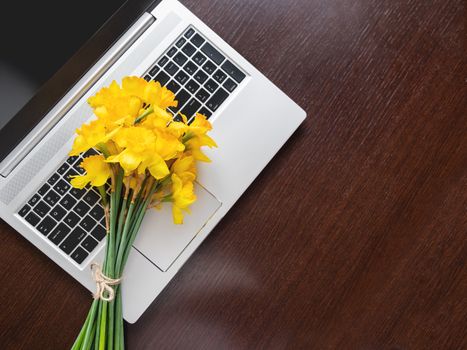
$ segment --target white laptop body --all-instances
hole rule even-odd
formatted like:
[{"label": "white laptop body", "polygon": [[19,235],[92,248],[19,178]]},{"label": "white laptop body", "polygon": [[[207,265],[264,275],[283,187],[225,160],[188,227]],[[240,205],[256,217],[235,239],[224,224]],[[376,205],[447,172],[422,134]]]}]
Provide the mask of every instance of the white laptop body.
[{"label": "white laptop body", "polygon": [[[76,261],[78,253],[66,252],[61,248],[60,235],[54,231],[59,224],[66,226],[65,218],[73,208],[65,208],[60,204],[67,189],[56,187],[58,182],[51,181],[50,189],[38,192],[67,160],[75,129],[92,117],[92,111],[85,101],[102,87],[127,75],[147,76],[151,70],[165,55],[170,62],[179,52],[187,59],[177,68],[182,72],[188,62],[194,63],[215,83],[208,86],[198,82],[199,88],[210,89],[208,98],[202,102],[203,96],[197,99],[196,84],[185,88],[184,75],[179,76],[181,83],[168,73],[172,80],[190,93],[189,101],[198,109],[207,108],[211,113],[210,120],[213,125],[212,136],[218,144],[219,148],[206,150],[213,163],[199,165],[199,178],[196,192],[199,200],[193,205],[191,214],[185,216],[185,223],[180,226],[173,225],[169,205],[160,211],[151,210],[146,217],[127,264],[123,279],[123,310],[125,320],[132,323],[138,319],[252,182],[305,118],[306,113],[192,13],[175,0],[163,0],[149,13],[145,13],[43,119],[0,165],[0,216],[4,220],[89,290],[94,291],[95,285],[91,277],[90,263],[103,261],[105,239],[98,240],[89,233],[95,228],[81,222],[76,224],[90,236],[86,242],[97,242],[94,248],[78,243],[80,252],[87,252]],[[51,216],[56,206],[65,210],[55,216],[51,228],[45,228],[42,222],[47,215]],[[216,64],[216,68],[206,71],[203,67],[202,56]],[[41,201],[48,203],[51,211],[46,214],[34,206]],[[96,211],[79,212],[80,221],[90,215],[98,223]],[[219,89],[224,89],[215,96],[222,101],[218,106],[209,102]],[[164,70],[167,63],[163,60],[155,76]],[[213,53],[203,46],[207,43],[217,50]],[[192,46],[184,50],[184,46],[196,36]],[[48,194],[50,190],[59,195],[59,200]],[[66,171],[56,176],[63,176],[58,181],[65,179]],[[192,81],[196,73],[187,74]],[[197,75],[200,81],[206,77]],[[55,242],[50,239],[53,233]]]}]

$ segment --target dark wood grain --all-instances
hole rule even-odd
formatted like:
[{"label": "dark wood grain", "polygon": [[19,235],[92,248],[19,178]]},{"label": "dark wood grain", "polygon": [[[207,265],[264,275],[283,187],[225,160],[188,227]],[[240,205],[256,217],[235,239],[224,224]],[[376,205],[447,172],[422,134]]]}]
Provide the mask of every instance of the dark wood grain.
[{"label": "dark wood grain", "polygon": [[[463,1],[279,0],[184,0],[186,5],[306,110],[309,117],[137,323],[126,327],[128,349],[465,349],[467,329],[467,244],[467,143],[465,35]],[[91,294],[9,227],[0,222],[1,242],[0,342],[3,349],[65,349],[70,346],[85,318]]]}]

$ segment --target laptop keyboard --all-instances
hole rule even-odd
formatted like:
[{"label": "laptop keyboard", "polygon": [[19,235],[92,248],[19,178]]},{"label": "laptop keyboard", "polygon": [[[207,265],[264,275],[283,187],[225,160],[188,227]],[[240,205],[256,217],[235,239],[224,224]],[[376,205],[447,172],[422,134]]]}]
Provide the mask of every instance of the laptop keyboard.
[{"label": "laptop keyboard", "polygon": [[178,106],[169,108],[171,113],[177,117],[177,113],[183,113],[190,120],[197,111],[209,118],[235,90],[241,82],[245,79],[246,75],[234,64],[221,53],[205,38],[190,26],[152,66],[143,77],[148,81],[153,80],[158,81],[176,94]]},{"label": "laptop keyboard", "polygon": [[[70,157],[60,166],[18,212],[20,216],[78,264],[81,264],[106,236],[104,210],[100,202],[100,196],[96,189],[86,188],[81,190],[71,187],[69,176],[81,174],[85,171],[79,166],[84,157],[99,153],[93,149],[80,156]],[[209,118],[235,90],[246,76],[243,72],[220,52],[207,40],[193,28],[189,26],[143,76],[147,81],[152,80],[158,81],[176,94],[177,107],[168,109],[178,119],[178,112],[183,113],[190,121],[197,111]]]},{"label": "laptop keyboard", "polygon": [[79,165],[84,157],[98,153],[94,150],[90,150],[80,157],[69,157],[49,178],[17,213],[39,232],[45,236],[55,245],[74,260],[78,265],[82,263],[106,235],[104,212],[100,199],[100,194],[93,188],[78,189],[71,187],[69,176],[81,174],[85,171]]}]

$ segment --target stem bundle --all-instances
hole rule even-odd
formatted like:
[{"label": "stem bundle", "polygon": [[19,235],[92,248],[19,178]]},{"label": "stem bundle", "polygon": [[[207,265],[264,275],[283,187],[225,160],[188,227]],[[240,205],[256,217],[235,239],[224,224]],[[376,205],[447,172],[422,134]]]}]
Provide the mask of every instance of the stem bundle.
[{"label": "stem bundle", "polygon": [[[107,239],[105,258],[103,265],[103,274],[112,279],[121,279],[133,243],[143,220],[145,213],[151,202],[152,197],[158,186],[158,182],[151,179],[144,181],[135,191],[129,189],[128,185],[125,186],[125,193],[122,199],[123,183],[123,173],[121,170],[112,180],[112,191],[110,195],[110,206],[106,212],[108,216]],[[71,350],[115,350],[124,350],[124,337],[121,286],[113,286],[115,294],[115,298],[109,302],[98,297],[94,299],[84,324]],[[106,197],[102,201],[106,204]]]}]

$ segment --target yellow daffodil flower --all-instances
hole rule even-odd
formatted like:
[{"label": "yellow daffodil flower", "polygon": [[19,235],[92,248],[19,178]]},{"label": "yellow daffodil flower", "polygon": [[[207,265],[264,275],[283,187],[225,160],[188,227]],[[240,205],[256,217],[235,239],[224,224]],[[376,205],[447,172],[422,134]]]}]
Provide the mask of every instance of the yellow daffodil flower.
[{"label": "yellow daffodil flower", "polygon": [[196,201],[196,196],[194,193],[194,186],[193,182],[188,182],[184,183],[176,174],[172,174],[171,178],[172,180],[172,198],[173,204],[172,209],[173,219],[175,224],[183,224],[183,211],[189,212],[189,207],[192,203]]},{"label": "yellow daffodil flower", "polygon": [[197,174],[195,159],[192,155],[185,155],[182,157],[177,159],[173,164],[171,168],[172,172],[176,175],[184,182],[193,182],[196,178],[196,172]]},{"label": "yellow daffodil flower", "polygon": [[190,126],[185,115],[175,121],[167,108],[179,105],[174,94],[158,82],[145,80],[138,77],[124,77],[120,86],[115,80],[107,87],[103,88],[88,100],[97,119],[85,124],[78,130],[70,155],[78,155],[92,148],[100,148],[104,154],[86,158],[81,165],[86,171],[84,175],[73,176],[71,183],[73,187],[82,188],[89,184],[96,186],[103,186],[111,175],[113,166],[124,170],[123,185],[138,193],[143,183],[155,183],[143,181],[148,177],[154,178],[159,189],[153,195],[152,201],[154,205],[169,201],[173,203],[172,209],[174,222],[180,225],[183,221],[183,214],[196,199],[194,191],[194,183],[197,174],[196,161],[211,161],[201,150],[204,146],[217,147],[216,142],[206,134],[213,128],[205,116],[197,114]]},{"label": "yellow daffodil flower", "polygon": [[156,136],[154,132],[143,127],[130,127],[120,130],[113,138],[114,142],[124,150],[118,154],[108,157],[106,161],[110,163],[120,163],[126,174],[131,172],[137,170],[139,174],[143,174],[146,169],[157,179],[161,179],[170,173],[167,165],[162,157],[157,153],[156,146]]},{"label": "yellow daffodil flower", "polygon": [[201,147],[206,146],[211,147],[217,147],[217,145],[213,139],[209,137],[206,133],[212,129],[211,125],[204,115],[197,113],[191,125],[189,125],[186,133],[184,137],[186,139],[185,144],[187,150],[190,151],[194,158],[198,160],[206,162],[210,162],[210,159],[201,151]]},{"label": "yellow daffodil flower", "polygon": [[76,188],[82,189],[89,183],[93,186],[99,187],[104,185],[111,176],[111,169],[109,165],[105,161],[104,156],[100,155],[94,155],[86,158],[82,161],[80,165],[85,171],[85,175],[80,175],[72,176],[71,185]]},{"label": "yellow daffodil flower", "polygon": [[104,143],[108,141],[113,134],[111,133],[107,134],[105,126],[101,120],[95,120],[87,124],[83,124],[81,128],[76,131],[77,136],[74,141],[71,152],[68,154],[71,156],[75,156],[80,154],[94,147],[100,143]]}]

